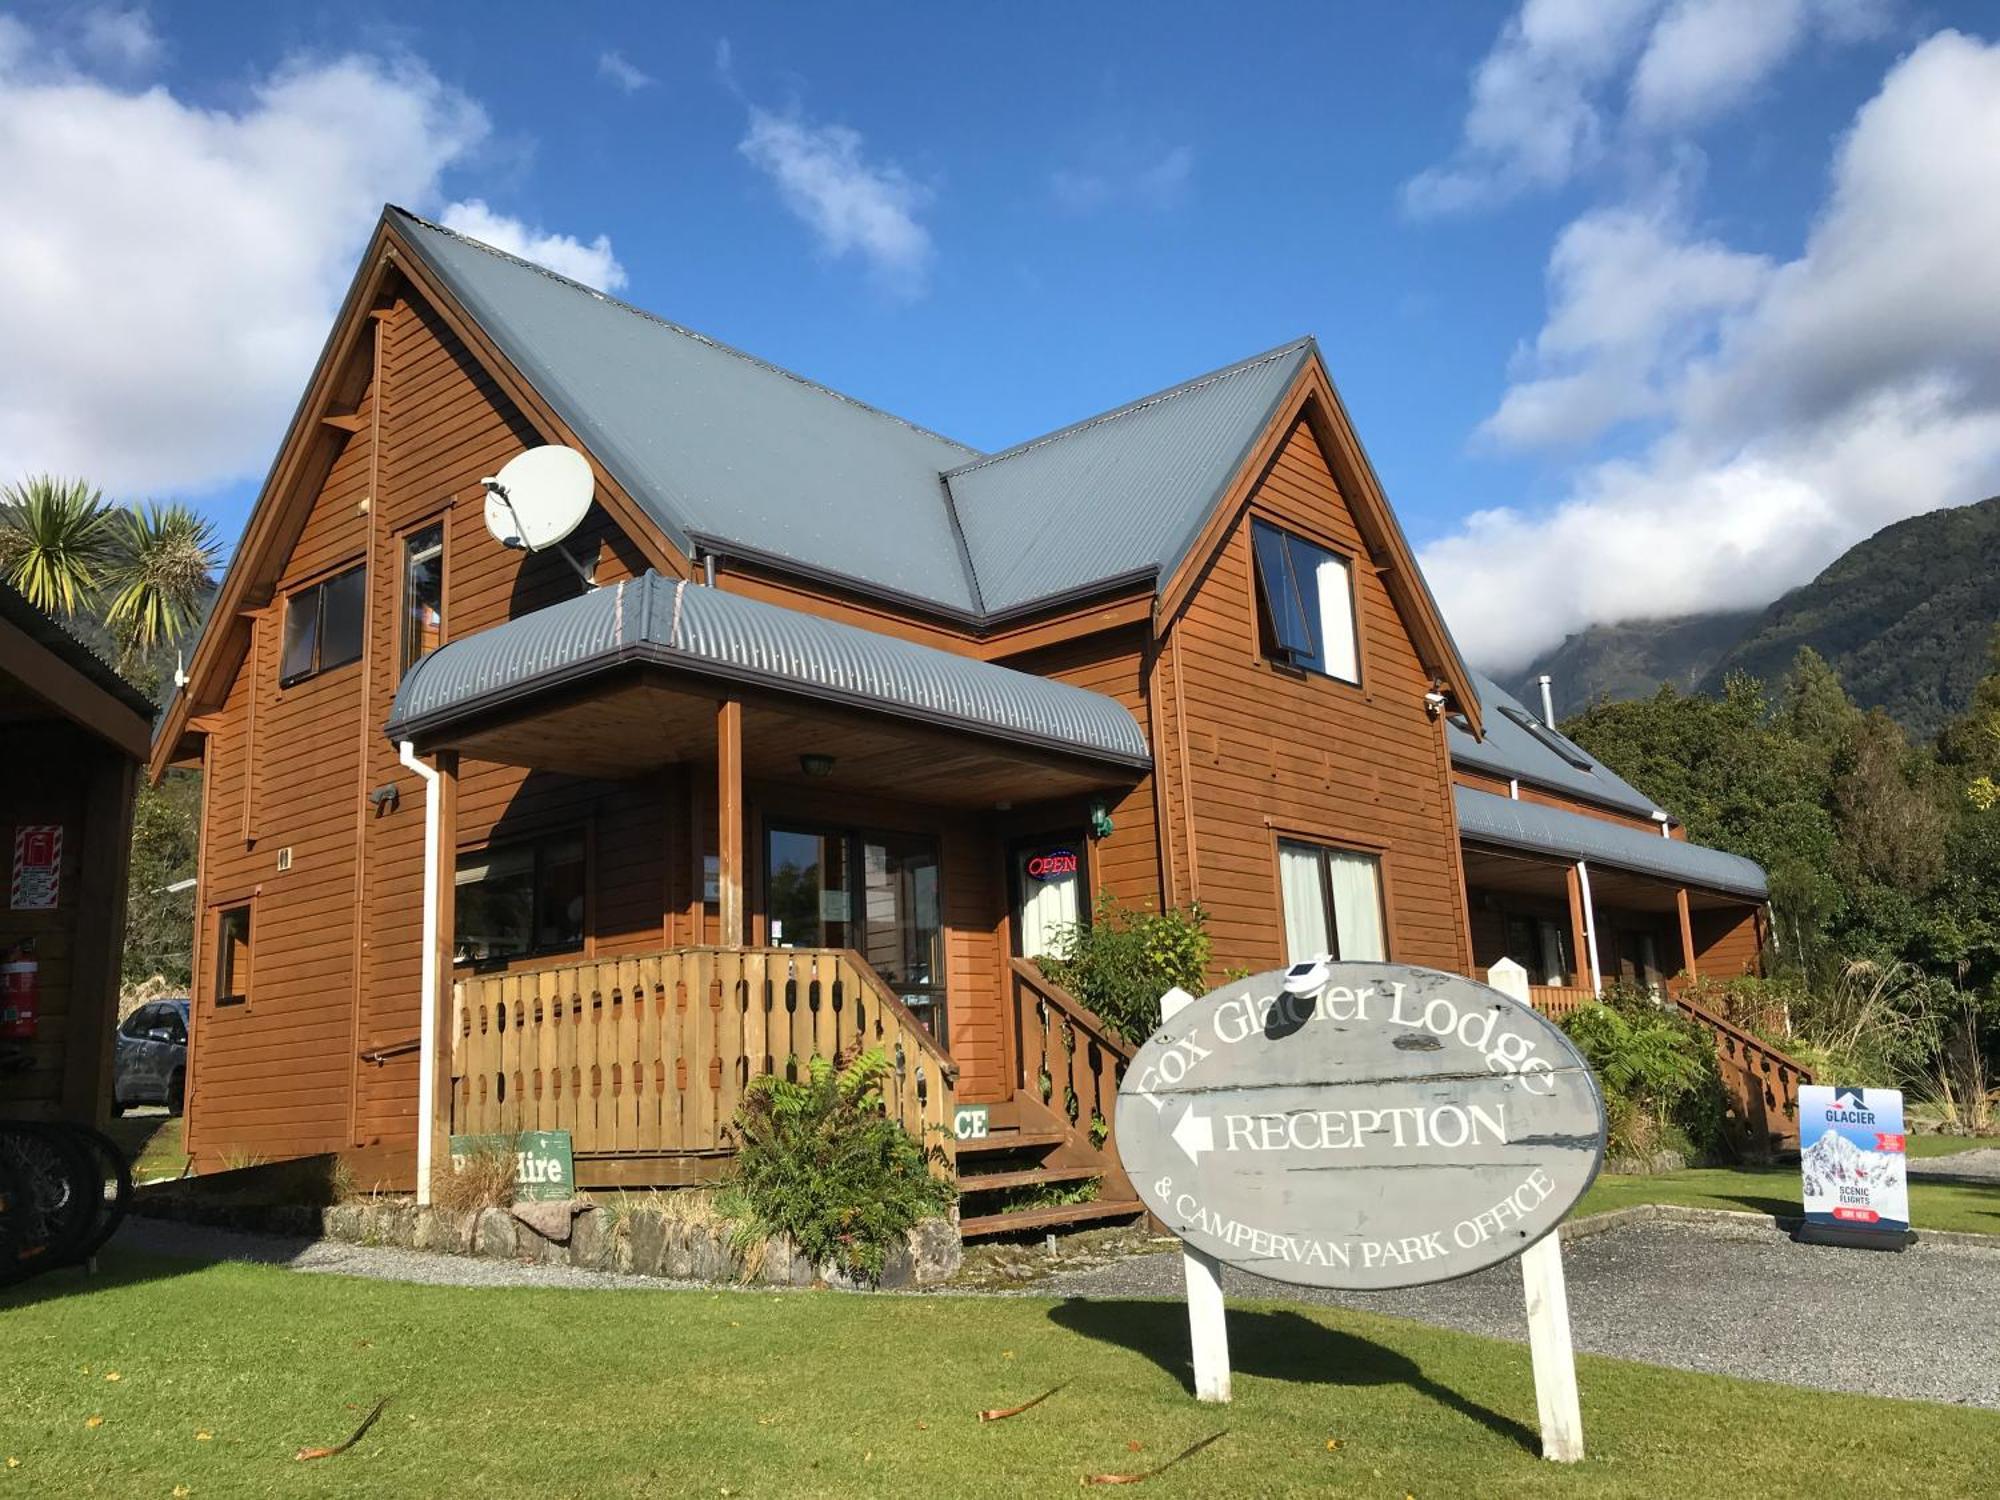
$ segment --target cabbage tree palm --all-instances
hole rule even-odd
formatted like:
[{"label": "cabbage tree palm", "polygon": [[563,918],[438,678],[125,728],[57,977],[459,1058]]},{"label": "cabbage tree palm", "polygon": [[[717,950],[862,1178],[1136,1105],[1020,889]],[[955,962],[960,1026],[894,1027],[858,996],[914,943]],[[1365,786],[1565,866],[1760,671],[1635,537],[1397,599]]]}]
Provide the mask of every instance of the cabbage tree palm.
[{"label": "cabbage tree palm", "polygon": [[112,555],[104,570],[107,602],[104,619],[127,656],[142,656],[162,644],[179,640],[196,624],[212,582],[217,559],[213,526],[187,506],[175,503],[149,502],[117,511],[110,526],[113,538]]},{"label": "cabbage tree palm", "polygon": [[95,601],[113,557],[112,507],[88,483],[42,475],[0,489],[0,574],[39,608],[53,615],[72,616]]}]

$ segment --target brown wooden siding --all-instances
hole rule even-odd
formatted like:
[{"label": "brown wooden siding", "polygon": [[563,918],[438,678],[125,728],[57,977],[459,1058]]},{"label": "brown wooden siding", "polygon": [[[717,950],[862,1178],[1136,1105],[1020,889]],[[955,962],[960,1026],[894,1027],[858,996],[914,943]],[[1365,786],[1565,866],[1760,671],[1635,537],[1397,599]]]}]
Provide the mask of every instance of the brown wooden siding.
[{"label": "brown wooden siding", "polygon": [[1696,910],[1690,914],[1698,971],[1704,977],[1724,978],[1757,971],[1767,933],[1764,907],[1740,907]]},{"label": "brown wooden siding", "polygon": [[1352,560],[1363,683],[1358,687],[1276,668],[1260,657],[1251,570],[1249,514],[1239,515],[1169,634],[1175,709],[1167,715],[1175,777],[1168,800],[1170,818],[1194,814],[1177,856],[1188,892],[1210,912],[1216,970],[1271,967],[1285,957],[1275,846],[1280,833],[1356,845],[1382,854],[1391,958],[1462,972],[1470,958],[1442,728],[1424,709],[1430,679],[1310,430],[1300,422],[1251,494],[1250,510],[1332,547]]}]

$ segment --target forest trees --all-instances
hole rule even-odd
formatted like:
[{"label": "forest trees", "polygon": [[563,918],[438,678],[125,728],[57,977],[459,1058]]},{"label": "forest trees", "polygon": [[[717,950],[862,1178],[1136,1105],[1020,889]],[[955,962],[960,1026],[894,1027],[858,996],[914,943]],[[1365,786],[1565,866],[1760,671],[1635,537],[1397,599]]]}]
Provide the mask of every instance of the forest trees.
[{"label": "forest trees", "polygon": [[1811,995],[1832,996],[1853,984],[1852,966],[1901,975],[1902,1025],[1933,1031],[1932,1054],[1945,1046],[1946,1031],[1991,1039],[2000,981],[2000,631],[1991,666],[1966,715],[1946,726],[1934,744],[1913,744],[1886,713],[1857,709],[1826,662],[1807,648],[1772,693],[1748,676],[1731,677],[1719,699],[1662,688],[1649,700],[1596,704],[1562,726],[1573,738],[1683,818],[1690,838],[1758,860],[1769,876],[1776,941],[1766,967]]}]

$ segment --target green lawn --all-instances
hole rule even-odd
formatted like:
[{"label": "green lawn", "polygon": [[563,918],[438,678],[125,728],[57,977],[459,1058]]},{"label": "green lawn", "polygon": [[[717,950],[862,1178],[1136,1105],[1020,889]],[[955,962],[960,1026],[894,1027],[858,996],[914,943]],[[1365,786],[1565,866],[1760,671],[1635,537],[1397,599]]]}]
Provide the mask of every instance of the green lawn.
[{"label": "green lawn", "polygon": [[[1801,1187],[1798,1167],[1698,1168],[1649,1176],[1601,1175],[1574,1212],[1581,1215],[1652,1203],[1798,1216],[1801,1211]],[[1926,1229],[2000,1234],[2000,1187],[1971,1184],[1911,1181],[1909,1193],[1913,1226],[1920,1232]]]},{"label": "green lawn", "polygon": [[[1144,1469],[1225,1426],[1221,1442],[1145,1486],[1147,1496],[1743,1496],[1804,1484],[1818,1492],[1956,1496],[1979,1493],[2000,1465],[2000,1413],[1810,1393],[1592,1358],[1580,1361],[1589,1461],[1562,1471],[1533,1456],[1534,1399],[1526,1349],[1363,1313],[1232,1305],[1237,1401],[1225,1411],[1196,1405],[1183,1388],[1186,1324],[1177,1304],[753,1293],[446,1289],[113,1256],[97,1283],[53,1278],[0,1297],[0,1456],[0,1496],[430,1494],[1013,1497],[1075,1495],[1085,1473]],[[297,1464],[297,1448],[339,1441],[382,1394],[395,1398],[380,1423],[351,1453]],[[982,1427],[975,1412],[1024,1401],[1062,1381],[1061,1392],[1023,1416]]]},{"label": "green lawn", "polygon": [[1922,1159],[1949,1156],[1976,1149],[1989,1148],[2000,1148],[2000,1136],[1951,1136],[1935,1134],[1911,1134],[1906,1137],[1907,1156]]},{"label": "green lawn", "polygon": [[134,1182],[179,1175],[184,1165],[182,1116],[148,1114],[113,1118],[106,1126],[107,1132],[133,1162]]}]

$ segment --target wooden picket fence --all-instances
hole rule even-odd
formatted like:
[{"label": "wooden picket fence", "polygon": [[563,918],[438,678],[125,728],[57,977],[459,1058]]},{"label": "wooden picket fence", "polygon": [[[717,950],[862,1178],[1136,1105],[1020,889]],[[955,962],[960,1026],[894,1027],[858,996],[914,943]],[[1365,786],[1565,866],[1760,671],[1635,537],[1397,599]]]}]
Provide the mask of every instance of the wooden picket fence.
[{"label": "wooden picket fence", "polygon": [[689,948],[459,980],[453,986],[451,1127],[453,1134],[497,1134],[536,1130],[568,1130],[582,1175],[584,1158],[700,1156],[733,1150],[732,1122],[751,1078],[765,1073],[801,1077],[812,1057],[834,1059],[878,1047],[891,1063],[882,1087],[887,1112],[927,1145],[943,1147],[942,1173],[953,1172],[956,1068],[936,1040],[858,955],[848,950]]}]

